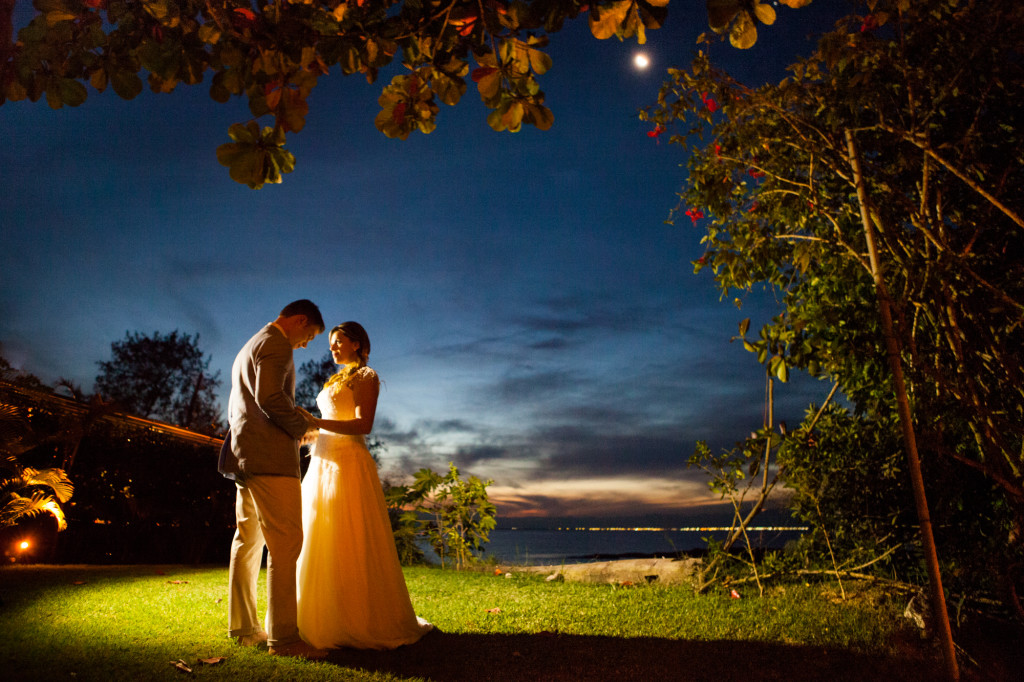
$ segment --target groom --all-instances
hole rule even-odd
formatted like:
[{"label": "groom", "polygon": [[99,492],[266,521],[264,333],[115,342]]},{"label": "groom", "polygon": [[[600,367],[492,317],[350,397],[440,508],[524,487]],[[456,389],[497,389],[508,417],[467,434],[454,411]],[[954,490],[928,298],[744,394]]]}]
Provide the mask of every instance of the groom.
[{"label": "groom", "polygon": [[[254,646],[267,641],[271,654],[319,658],[327,654],[301,640],[297,627],[296,584],[296,563],[302,544],[300,473],[298,440],[313,426],[294,404],[295,374],[292,349],[303,348],[326,327],[317,306],[305,298],[286,305],[275,321],[265,326],[245,344],[234,360],[228,410],[230,430],[221,451],[219,471],[236,482],[236,530],[231,548],[229,574],[229,632],[242,646]],[[256,606],[256,588],[264,547],[268,547],[267,582],[269,601],[266,617],[266,632],[259,625]]]}]

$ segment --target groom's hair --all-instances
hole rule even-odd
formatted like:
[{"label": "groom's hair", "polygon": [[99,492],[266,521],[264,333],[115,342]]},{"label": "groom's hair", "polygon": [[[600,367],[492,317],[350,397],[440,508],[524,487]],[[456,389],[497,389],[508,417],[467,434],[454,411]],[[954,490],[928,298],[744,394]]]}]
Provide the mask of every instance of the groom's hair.
[{"label": "groom's hair", "polygon": [[279,315],[282,317],[288,317],[300,315],[307,316],[307,324],[314,324],[319,327],[320,333],[324,331],[325,325],[319,309],[313,302],[307,299],[301,299],[292,302],[285,306],[281,311]]}]

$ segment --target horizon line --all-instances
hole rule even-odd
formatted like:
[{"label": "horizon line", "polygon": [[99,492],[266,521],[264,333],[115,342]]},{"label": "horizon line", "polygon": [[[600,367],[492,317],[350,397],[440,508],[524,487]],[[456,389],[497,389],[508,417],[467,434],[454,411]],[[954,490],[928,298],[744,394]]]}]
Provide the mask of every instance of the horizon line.
[{"label": "horizon line", "polygon": [[[523,528],[512,526],[504,530],[541,530],[564,531],[659,531],[683,532],[704,531],[733,531],[737,526],[699,526],[677,527],[558,527],[539,529],[541,528]],[[749,531],[808,531],[811,527],[803,526],[753,526],[745,529]],[[497,527],[495,530],[503,530]]]}]

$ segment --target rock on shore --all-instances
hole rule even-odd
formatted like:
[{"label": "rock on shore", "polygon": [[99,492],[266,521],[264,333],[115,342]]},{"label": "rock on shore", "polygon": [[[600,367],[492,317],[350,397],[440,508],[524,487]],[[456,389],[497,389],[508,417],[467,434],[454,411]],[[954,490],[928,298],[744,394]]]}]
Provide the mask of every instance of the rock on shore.
[{"label": "rock on shore", "polygon": [[528,573],[545,575],[549,581],[558,579],[575,582],[626,584],[690,585],[695,568],[701,560],[697,558],[643,558],[586,563],[557,565],[513,567],[506,569],[513,573]]}]

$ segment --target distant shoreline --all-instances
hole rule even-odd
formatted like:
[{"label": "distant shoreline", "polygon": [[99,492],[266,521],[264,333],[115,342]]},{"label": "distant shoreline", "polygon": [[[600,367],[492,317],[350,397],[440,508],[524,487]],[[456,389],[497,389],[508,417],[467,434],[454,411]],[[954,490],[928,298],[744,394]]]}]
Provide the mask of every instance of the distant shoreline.
[{"label": "distant shoreline", "polygon": [[[672,560],[703,558],[707,556],[709,542],[724,543],[733,528],[712,524],[677,527],[584,527],[576,526],[541,529],[515,527],[493,529],[481,552],[473,552],[484,561],[513,566],[525,566],[596,563],[613,561]],[[779,550],[806,533],[806,527],[791,525],[766,525],[747,528],[747,537],[757,552]],[[426,540],[421,540],[420,545],[429,561],[439,561]]]},{"label": "distant shoreline", "polygon": [[[586,527],[522,528],[513,526],[504,528],[494,528],[499,531],[536,532],[728,532],[734,530],[736,526],[695,526],[673,527]],[[807,526],[749,526],[745,529],[749,532],[805,532],[811,529]]]}]

